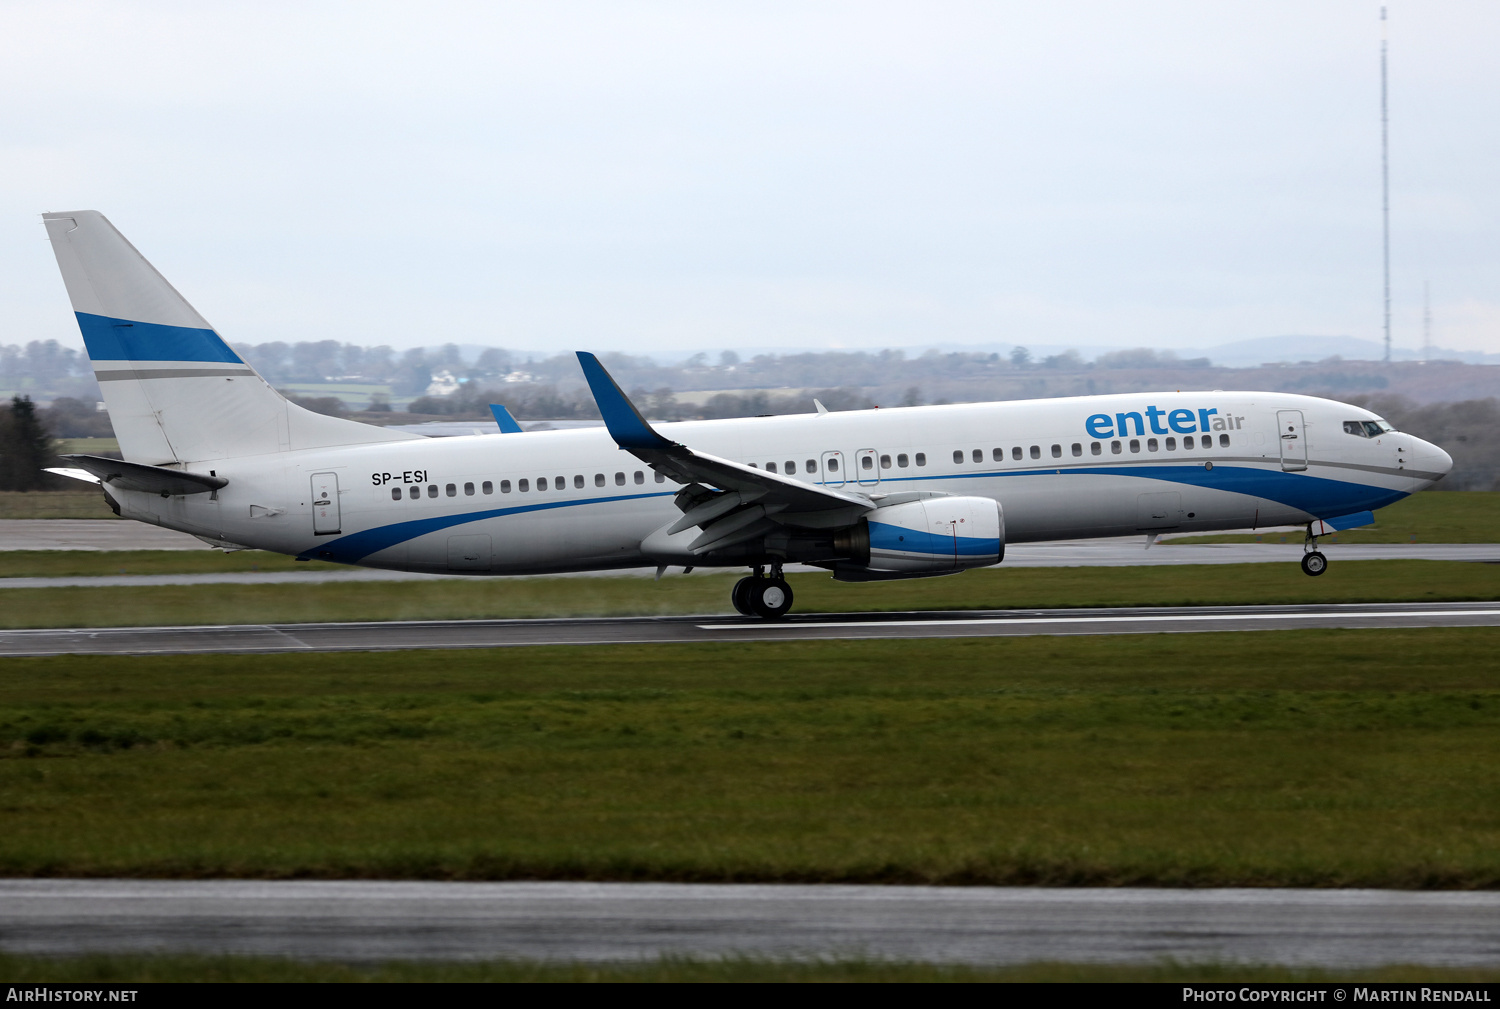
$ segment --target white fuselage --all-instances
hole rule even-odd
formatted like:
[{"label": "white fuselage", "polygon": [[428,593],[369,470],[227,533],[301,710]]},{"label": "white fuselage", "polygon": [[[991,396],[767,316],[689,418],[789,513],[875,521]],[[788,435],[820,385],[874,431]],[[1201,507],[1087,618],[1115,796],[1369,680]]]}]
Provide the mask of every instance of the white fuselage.
[{"label": "white fuselage", "polygon": [[[1005,402],[664,424],[657,429],[667,438],[708,454],[872,497],[912,490],[995,499],[1004,511],[1004,540],[1015,542],[1173,531],[1205,531],[1298,523],[1375,509],[1429,486],[1452,465],[1442,450],[1403,433],[1355,436],[1343,425],[1375,416],[1362,409],[1311,397],[1262,393],[1193,392]],[[546,573],[683,562],[646,552],[643,541],[682,515],[673,500],[681,485],[662,478],[599,428],[354,445],[193,463],[189,469],[229,479],[217,493],[169,497],[112,489],[123,515],[190,532],[221,543],[375,567],[482,574]]]}]

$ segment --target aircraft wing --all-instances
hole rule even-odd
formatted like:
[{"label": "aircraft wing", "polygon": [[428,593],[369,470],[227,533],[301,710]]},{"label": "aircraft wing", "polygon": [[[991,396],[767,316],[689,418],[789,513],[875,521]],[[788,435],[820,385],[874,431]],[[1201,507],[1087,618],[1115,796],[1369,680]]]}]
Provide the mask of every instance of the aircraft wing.
[{"label": "aircraft wing", "polygon": [[812,484],[700,452],[661,436],[649,424],[593,354],[578,351],[578,357],[605,424],[617,444],[671,480],[687,485],[676,501],[685,514],[667,530],[668,536],[699,525],[704,531],[689,548],[698,553],[721,548],[763,532],[770,522],[812,528],[834,528],[851,523],[877,506],[867,495]]}]

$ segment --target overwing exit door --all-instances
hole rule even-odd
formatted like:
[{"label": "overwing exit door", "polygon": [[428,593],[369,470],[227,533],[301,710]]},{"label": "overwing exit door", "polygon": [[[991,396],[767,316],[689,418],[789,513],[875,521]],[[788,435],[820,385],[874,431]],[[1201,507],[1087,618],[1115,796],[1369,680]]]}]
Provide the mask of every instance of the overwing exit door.
[{"label": "overwing exit door", "polygon": [[831,451],[822,453],[823,483],[830,486],[842,486],[846,479],[843,464],[843,453],[838,451]]},{"label": "overwing exit door", "polygon": [[318,473],[311,476],[314,535],[336,534],[341,531],[339,496],[336,473]]},{"label": "overwing exit door", "polygon": [[1283,471],[1301,471],[1307,468],[1307,449],[1303,418],[1303,412],[1296,410],[1277,411],[1281,463]]}]

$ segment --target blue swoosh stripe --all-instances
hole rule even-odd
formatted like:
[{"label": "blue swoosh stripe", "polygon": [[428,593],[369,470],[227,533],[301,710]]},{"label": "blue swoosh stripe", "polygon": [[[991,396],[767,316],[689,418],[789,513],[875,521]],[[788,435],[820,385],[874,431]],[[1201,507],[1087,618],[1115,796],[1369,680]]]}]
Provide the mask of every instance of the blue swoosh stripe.
[{"label": "blue swoosh stripe", "polygon": [[[1325,519],[1379,508],[1408,496],[1405,492],[1317,477],[1242,467],[1216,466],[1212,471],[1200,466],[1144,466],[1134,467],[1080,468],[1052,467],[1042,469],[890,478],[882,483],[1044,475],[1049,474],[1130,476],[1227,491],[1273,500]],[[300,559],[321,559],[352,564],[375,552],[435,531],[490,518],[560,508],[671,496],[667,491],[642,494],[540,503],[400,522],[344,536],[303,552]],[[960,537],[960,554],[972,555],[998,552],[990,540]],[[945,553],[953,547],[948,540],[939,550],[880,542],[881,548]],[[895,529],[883,523],[871,523],[873,541],[876,527]]]},{"label": "blue swoosh stripe", "polygon": [[153,361],[227,363],[243,363],[238,355],[211,329],[192,328],[148,323],[75,312],[89,357],[92,361]]},{"label": "blue swoosh stripe", "polygon": [[950,481],[966,479],[1054,475],[1078,476],[1085,475],[1127,476],[1201,487],[1263,498],[1298,509],[1320,518],[1329,518],[1384,507],[1409,495],[1405,492],[1375,486],[1281,471],[1218,464],[1211,470],[1201,465],[1154,465],[1097,467],[1042,467],[1005,471],[985,471],[885,478],[882,482]]},{"label": "blue swoosh stripe", "polygon": [[601,498],[547,502],[452,515],[438,516],[394,523],[340,537],[304,551],[297,556],[299,560],[326,560],[353,565],[373,553],[432,532],[486,519],[524,513],[587,505],[673,496],[673,491],[648,493]]}]

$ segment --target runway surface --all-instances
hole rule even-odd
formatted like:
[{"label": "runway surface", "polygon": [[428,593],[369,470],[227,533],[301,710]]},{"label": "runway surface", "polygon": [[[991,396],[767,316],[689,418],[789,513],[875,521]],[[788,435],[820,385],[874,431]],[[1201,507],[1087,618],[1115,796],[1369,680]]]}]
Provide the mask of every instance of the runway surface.
[{"label": "runway surface", "polygon": [[231,625],[11,630],[0,631],[0,656],[75,654],[154,654],[364,651],[604,644],[1124,634],[1343,628],[1500,626],[1500,603],[1388,603],[1366,604],[970,611],[794,615],[780,622],[716,615],[705,616]]},{"label": "runway surface", "polygon": [[[1004,567],[1102,567],[1264,563],[1298,564],[1303,551],[1299,539],[1289,544],[1159,544],[1147,551],[1143,536],[1008,545]],[[310,566],[304,570],[248,572],[215,572],[0,578],[0,590],[75,587],[116,588],[174,585],[251,584],[303,584],[471,579],[476,576],[387,571],[354,567]],[[102,520],[0,520],[0,550],[209,550],[205,544],[189,535],[133,522]],[[1361,560],[1411,559],[1500,563],[1500,544],[1367,544],[1323,545],[1331,563]],[[556,577],[625,576],[655,577],[654,567],[645,567]],[[790,564],[787,571],[827,575],[822,569]],[[671,569],[667,577],[681,577],[681,568]],[[695,574],[715,574],[717,569],[701,568]]]},{"label": "runway surface", "polygon": [[1008,964],[1032,962],[1122,963],[1176,960],[1357,967],[1396,963],[1475,967],[1500,964],[1500,893],[1345,890],[1204,890],[987,888],[682,884],[4,880],[0,882],[0,950],[45,955],[163,950],[347,960],[509,958],[622,962],[663,956],[864,957],[965,964]]}]

